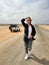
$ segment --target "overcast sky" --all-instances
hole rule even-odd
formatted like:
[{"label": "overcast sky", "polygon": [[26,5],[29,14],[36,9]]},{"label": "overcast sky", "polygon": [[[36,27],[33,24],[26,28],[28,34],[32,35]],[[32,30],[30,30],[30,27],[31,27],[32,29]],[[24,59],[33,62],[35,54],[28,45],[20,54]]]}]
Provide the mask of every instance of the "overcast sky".
[{"label": "overcast sky", "polygon": [[29,16],[32,18],[32,23],[38,24],[39,23],[44,24],[42,23],[46,24],[44,23],[49,24],[49,0],[0,0],[0,24],[3,24],[1,23],[5,24],[9,23],[7,24],[14,23],[21,23],[20,19],[21,21],[21,19],[26,17]]}]

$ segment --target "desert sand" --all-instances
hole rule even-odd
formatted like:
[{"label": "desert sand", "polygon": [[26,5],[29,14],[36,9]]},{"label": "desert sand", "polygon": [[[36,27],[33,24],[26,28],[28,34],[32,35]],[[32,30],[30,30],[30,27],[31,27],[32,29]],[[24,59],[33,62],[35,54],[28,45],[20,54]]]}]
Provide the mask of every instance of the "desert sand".
[{"label": "desert sand", "polygon": [[41,27],[47,30],[49,30],[49,25],[38,25]]},{"label": "desert sand", "polygon": [[9,30],[9,26],[5,26],[7,25],[3,26],[4,25],[1,26],[0,27],[0,43],[5,41],[12,37],[17,36],[18,36],[23,33],[23,26],[20,26],[20,30],[21,28],[20,32],[12,32]]}]

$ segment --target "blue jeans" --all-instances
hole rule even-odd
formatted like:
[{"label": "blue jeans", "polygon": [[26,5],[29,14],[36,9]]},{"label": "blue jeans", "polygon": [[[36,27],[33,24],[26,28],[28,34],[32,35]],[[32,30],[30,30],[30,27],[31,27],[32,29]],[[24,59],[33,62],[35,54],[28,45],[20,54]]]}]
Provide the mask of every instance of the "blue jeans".
[{"label": "blue jeans", "polygon": [[28,43],[26,42],[24,43],[25,47],[25,51],[27,54],[29,50],[30,52],[32,48],[32,39],[29,39]]}]

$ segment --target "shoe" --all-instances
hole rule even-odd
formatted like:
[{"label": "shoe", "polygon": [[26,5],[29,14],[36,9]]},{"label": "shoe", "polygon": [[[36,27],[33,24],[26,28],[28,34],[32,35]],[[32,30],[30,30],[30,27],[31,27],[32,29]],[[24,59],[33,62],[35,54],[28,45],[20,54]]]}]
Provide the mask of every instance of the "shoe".
[{"label": "shoe", "polygon": [[28,53],[27,55],[26,53],[25,60],[27,60],[29,56],[28,57]]}]

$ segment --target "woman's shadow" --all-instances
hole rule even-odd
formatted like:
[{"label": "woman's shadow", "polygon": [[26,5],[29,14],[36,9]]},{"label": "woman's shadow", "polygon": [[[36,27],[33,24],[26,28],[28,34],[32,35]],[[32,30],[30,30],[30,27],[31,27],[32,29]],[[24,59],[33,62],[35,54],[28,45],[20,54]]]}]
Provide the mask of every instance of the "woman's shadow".
[{"label": "woman's shadow", "polygon": [[44,58],[42,59],[37,58],[34,54],[31,54],[31,56],[33,56],[28,58],[34,60],[37,62],[44,65],[49,65],[49,61]]}]

